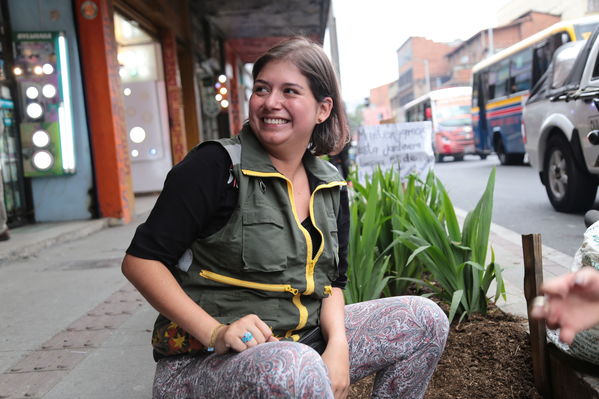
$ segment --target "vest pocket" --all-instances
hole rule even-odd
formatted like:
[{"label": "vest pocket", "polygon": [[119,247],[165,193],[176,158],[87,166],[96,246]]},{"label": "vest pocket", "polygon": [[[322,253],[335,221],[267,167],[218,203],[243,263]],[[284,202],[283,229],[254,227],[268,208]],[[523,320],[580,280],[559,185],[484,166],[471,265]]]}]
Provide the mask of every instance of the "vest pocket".
[{"label": "vest pocket", "polygon": [[242,220],[242,247],[243,271],[273,272],[282,271],[287,268],[287,253],[285,243],[285,236],[284,225],[279,214],[274,213],[269,209],[261,209],[257,211],[244,212]]},{"label": "vest pocket", "polygon": [[[230,323],[240,318],[249,314],[255,314],[271,328],[275,326],[281,317],[280,301],[284,299],[276,298],[265,298],[253,292],[241,289],[233,291],[220,290],[216,291],[206,291],[200,296],[199,304],[205,311],[222,323]],[[283,300],[289,301],[287,298]]]}]

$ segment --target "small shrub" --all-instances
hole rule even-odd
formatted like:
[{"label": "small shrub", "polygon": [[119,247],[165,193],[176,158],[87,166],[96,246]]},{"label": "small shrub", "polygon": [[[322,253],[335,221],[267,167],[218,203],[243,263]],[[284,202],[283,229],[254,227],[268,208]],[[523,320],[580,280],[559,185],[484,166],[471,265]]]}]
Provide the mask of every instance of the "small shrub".
[{"label": "small shrub", "polygon": [[382,171],[378,169],[361,184],[356,179],[357,173],[353,173],[353,182],[354,193],[350,207],[351,216],[348,261],[348,286],[345,292],[346,302],[351,303],[378,298],[382,295],[389,296],[406,294],[408,284],[415,283],[428,286],[438,298],[450,305],[449,317],[451,321],[457,314],[461,318],[472,313],[486,313],[489,300],[487,293],[493,280],[497,282],[494,300],[506,295],[500,267],[496,265],[492,250],[490,262],[486,263],[489,236],[492,213],[495,169],[490,174],[485,191],[474,210],[468,213],[461,231],[453,205],[443,185],[431,170],[424,181],[412,174],[402,183],[396,170]]},{"label": "small shrub", "polygon": [[409,279],[430,287],[436,296],[450,305],[449,317],[450,321],[457,315],[461,318],[472,313],[486,313],[489,300],[487,293],[493,280],[497,281],[494,301],[501,296],[505,297],[505,290],[501,269],[495,262],[492,250],[490,262],[486,265],[486,261],[492,213],[495,176],[494,168],[489,177],[485,191],[474,209],[466,215],[461,233],[452,202],[441,182],[436,179],[442,206],[441,214],[437,214],[421,199],[417,198],[413,201],[405,201],[407,216],[405,222],[406,229],[394,231],[401,242],[413,251],[407,264],[418,258],[430,273],[432,281]]}]

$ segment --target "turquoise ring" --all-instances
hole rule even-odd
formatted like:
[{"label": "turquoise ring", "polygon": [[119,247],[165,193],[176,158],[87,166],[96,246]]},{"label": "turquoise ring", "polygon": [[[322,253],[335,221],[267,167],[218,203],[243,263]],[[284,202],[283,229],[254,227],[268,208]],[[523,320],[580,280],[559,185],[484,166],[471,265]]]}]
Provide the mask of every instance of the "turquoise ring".
[{"label": "turquoise ring", "polygon": [[253,339],[253,335],[252,333],[248,331],[241,337],[241,341],[244,343],[246,343],[252,340]]}]

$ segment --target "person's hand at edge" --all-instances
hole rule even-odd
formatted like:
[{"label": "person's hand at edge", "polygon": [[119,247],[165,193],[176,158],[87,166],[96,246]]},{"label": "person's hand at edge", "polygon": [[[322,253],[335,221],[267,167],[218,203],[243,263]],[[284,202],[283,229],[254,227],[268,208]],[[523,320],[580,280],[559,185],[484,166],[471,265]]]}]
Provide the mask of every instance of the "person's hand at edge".
[{"label": "person's hand at edge", "polygon": [[535,298],[531,309],[531,317],[538,319],[545,319],[549,328],[560,328],[560,340],[569,344],[573,341],[576,333],[599,324],[599,271],[590,267],[585,267],[576,272],[563,275],[550,280],[542,285],[541,290],[546,296]]}]

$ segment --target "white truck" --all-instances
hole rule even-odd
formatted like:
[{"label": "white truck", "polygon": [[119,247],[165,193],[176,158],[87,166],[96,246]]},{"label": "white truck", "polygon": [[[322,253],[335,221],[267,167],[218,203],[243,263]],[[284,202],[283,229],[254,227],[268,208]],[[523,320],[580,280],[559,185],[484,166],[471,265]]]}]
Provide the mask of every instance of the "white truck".
[{"label": "white truck", "polygon": [[526,149],[531,166],[538,170],[550,201],[555,209],[562,212],[582,212],[591,208],[595,201],[599,178],[599,52],[599,29],[596,29],[588,40],[565,44],[556,51],[549,69],[534,88],[523,110],[522,127]]}]

